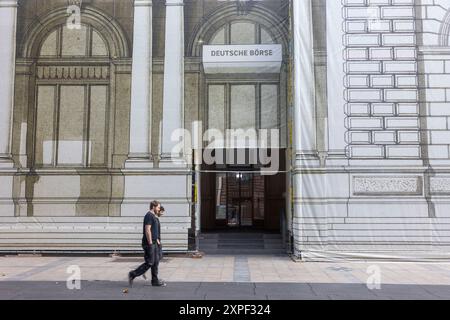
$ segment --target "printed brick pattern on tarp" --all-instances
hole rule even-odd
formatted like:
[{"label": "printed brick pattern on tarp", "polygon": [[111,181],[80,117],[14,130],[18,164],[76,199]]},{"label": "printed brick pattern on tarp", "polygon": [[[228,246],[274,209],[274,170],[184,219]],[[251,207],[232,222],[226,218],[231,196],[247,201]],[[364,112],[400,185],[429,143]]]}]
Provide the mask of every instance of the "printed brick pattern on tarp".
[{"label": "printed brick pattern on tarp", "polygon": [[346,124],[347,129],[346,140],[348,144],[347,150],[349,158],[412,159],[420,158],[420,149],[418,97],[415,21],[415,9],[413,0],[344,0],[343,12],[345,20],[344,25],[345,67]]},{"label": "printed brick pattern on tarp", "polygon": [[450,0],[432,0],[423,2],[416,8],[419,10],[421,22],[421,30],[417,30],[419,49],[418,55],[419,69],[419,81],[421,114],[423,118],[422,134],[424,138],[424,143],[428,144],[427,148],[424,150],[428,159],[434,164],[446,163],[450,157],[449,151],[450,143],[450,51],[449,43],[450,35]]}]

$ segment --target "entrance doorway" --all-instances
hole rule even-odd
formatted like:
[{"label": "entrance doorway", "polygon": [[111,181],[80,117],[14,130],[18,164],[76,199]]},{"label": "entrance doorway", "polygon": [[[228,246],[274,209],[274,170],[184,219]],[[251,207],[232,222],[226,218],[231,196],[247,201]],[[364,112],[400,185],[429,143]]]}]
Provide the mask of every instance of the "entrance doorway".
[{"label": "entrance doorway", "polygon": [[216,186],[215,190],[216,202],[216,211],[215,222],[216,226],[220,226],[232,228],[259,227],[263,227],[264,215],[265,178],[259,175],[250,172],[236,171],[234,172],[216,173]]},{"label": "entrance doorway", "polygon": [[[229,166],[223,167],[203,165],[201,176],[201,231],[228,230],[233,231],[248,230],[279,232],[286,210],[286,175],[283,167],[278,174],[270,175],[264,175],[256,168],[242,168]],[[280,163],[284,163],[284,150],[280,151]]]}]

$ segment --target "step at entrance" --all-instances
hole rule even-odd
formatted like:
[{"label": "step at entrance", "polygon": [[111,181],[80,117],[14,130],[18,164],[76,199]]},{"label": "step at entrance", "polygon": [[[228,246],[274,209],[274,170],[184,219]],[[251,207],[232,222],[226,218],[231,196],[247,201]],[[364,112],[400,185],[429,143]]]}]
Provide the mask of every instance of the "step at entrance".
[{"label": "step at entrance", "polygon": [[286,251],[283,245],[281,234],[249,233],[233,233],[227,232],[225,233],[201,233],[199,240],[199,250],[207,254],[265,254],[286,254]]}]

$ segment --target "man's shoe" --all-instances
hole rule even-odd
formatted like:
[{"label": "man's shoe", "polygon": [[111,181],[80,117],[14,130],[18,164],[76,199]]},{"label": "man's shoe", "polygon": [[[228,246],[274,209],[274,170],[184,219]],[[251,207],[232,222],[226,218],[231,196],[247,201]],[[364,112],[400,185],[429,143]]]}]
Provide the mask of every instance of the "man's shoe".
[{"label": "man's shoe", "polygon": [[129,272],[128,277],[128,282],[130,289],[133,285],[133,282],[134,278],[131,273],[132,272]]},{"label": "man's shoe", "polygon": [[152,282],[152,286],[163,287],[167,286],[167,284],[163,281],[160,280],[156,282]]}]

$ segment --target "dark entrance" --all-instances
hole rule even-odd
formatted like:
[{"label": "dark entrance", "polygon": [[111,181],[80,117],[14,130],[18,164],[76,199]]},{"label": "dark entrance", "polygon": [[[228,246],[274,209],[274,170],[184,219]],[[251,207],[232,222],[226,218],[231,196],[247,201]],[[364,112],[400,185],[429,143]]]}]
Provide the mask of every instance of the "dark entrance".
[{"label": "dark entrance", "polygon": [[265,179],[257,174],[247,172],[235,171],[236,172],[216,173],[216,183],[215,198],[216,209],[215,222],[216,226],[235,228],[244,227],[251,227],[255,226],[262,227],[264,218],[264,185]]},{"label": "dark entrance", "polygon": [[[284,168],[280,169],[281,173],[270,175],[262,175],[258,168],[228,166],[224,167],[212,166],[203,166],[203,171],[201,175],[201,231],[252,229],[279,232],[281,224],[281,219],[285,212],[286,200],[286,176]],[[284,163],[284,157],[280,157],[280,163]]]}]

